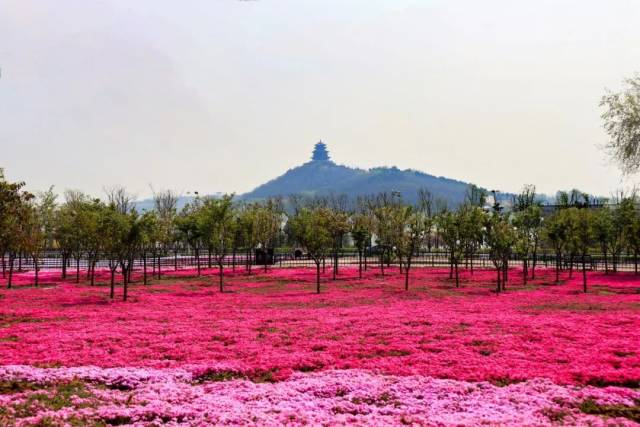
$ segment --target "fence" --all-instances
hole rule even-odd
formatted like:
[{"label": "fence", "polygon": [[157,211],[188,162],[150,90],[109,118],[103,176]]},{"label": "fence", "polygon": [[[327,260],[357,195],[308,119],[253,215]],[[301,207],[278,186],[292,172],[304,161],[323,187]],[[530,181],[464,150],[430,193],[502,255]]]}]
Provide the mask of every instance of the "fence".
[{"label": "fence", "polygon": [[[157,253],[148,253],[145,257],[139,256],[133,260],[134,269],[141,269],[146,264],[149,269],[177,270],[201,267],[206,268],[218,266],[217,260],[205,250],[196,251],[189,248],[174,248]],[[265,258],[268,265],[279,267],[315,267],[314,261],[306,255],[287,250],[279,249],[266,257],[247,250],[240,250],[226,255],[222,261],[223,266],[228,267],[241,268],[249,265],[257,267],[265,265]],[[450,265],[448,252],[440,251],[416,253],[412,259],[412,266],[445,267]],[[40,270],[62,269],[65,259],[59,250],[47,250],[42,253],[37,263]],[[493,268],[493,264],[488,253],[480,253],[462,259],[459,265],[466,268]],[[604,254],[590,254],[587,258],[587,269],[592,270],[603,270],[607,267],[612,270],[613,264],[610,256],[605,259]],[[362,262],[372,267],[379,267],[382,260],[387,267],[398,266],[398,261],[387,256],[381,257],[374,253],[363,257]],[[339,266],[357,266],[359,262],[358,253],[352,250],[342,250],[335,257]],[[620,271],[634,271],[636,267],[636,258],[630,254],[624,254],[617,257],[616,268]],[[79,256],[66,258],[68,268],[86,270],[90,263],[88,255],[83,253]],[[535,264],[542,267],[555,267],[556,259],[554,254],[543,252],[536,255]],[[20,255],[14,261],[14,269],[18,271],[34,270],[35,265],[33,259]],[[562,267],[567,269],[572,265],[577,268],[581,268],[581,257],[562,257]],[[108,268],[109,262],[104,255],[99,255],[95,260],[97,268]],[[510,259],[511,265],[521,265],[523,259],[513,255]],[[9,268],[7,255],[2,257],[3,272]],[[334,255],[328,255],[324,262],[330,265],[334,260]],[[528,257],[529,265],[534,262],[533,257]]]}]

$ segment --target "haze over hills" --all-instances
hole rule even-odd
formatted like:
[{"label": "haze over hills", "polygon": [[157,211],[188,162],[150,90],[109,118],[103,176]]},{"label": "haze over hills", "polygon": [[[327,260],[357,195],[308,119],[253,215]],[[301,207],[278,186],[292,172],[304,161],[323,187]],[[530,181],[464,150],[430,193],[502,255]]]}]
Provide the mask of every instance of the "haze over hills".
[{"label": "haze over hills", "polygon": [[[414,170],[402,170],[396,167],[379,167],[368,169],[355,168],[337,164],[331,159],[324,143],[320,142],[315,145],[311,160],[286,172],[282,175],[259,186],[250,192],[238,195],[237,200],[246,201],[254,201],[276,196],[286,197],[293,194],[299,194],[308,196],[339,195],[345,194],[351,199],[362,196],[395,191],[400,192],[406,202],[416,202],[419,189],[428,189],[436,199],[446,200],[449,206],[459,205],[464,199],[469,183],[443,177],[439,177]],[[144,199],[136,203],[139,210],[153,210],[153,199]],[[191,196],[179,196],[178,203],[179,210],[195,197]],[[207,196],[219,197],[222,192]]]},{"label": "haze over hills", "polygon": [[331,194],[344,194],[351,198],[361,196],[394,191],[400,192],[405,201],[414,202],[417,198],[418,189],[427,189],[437,198],[445,200],[451,205],[456,205],[463,201],[469,183],[443,177],[438,177],[414,170],[401,170],[396,167],[379,167],[366,170],[339,165],[331,160],[324,143],[320,142],[315,146],[311,160],[299,166],[289,170],[282,175],[259,186],[253,190],[240,196],[240,200],[258,200],[272,196],[298,194],[313,196],[319,196]]}]

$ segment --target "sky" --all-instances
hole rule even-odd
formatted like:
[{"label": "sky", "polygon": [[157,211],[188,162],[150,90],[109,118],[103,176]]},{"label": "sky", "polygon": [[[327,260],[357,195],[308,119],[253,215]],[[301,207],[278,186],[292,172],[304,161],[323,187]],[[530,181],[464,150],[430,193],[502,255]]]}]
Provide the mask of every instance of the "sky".
[{"label": "sky", "polygon": [[314,143],[322,138],[336,163],[360,167],[397,166],[462,180],[500,191],[516,191],[528,183],[547,194],[576,187],[601,196],[634,183],[637,177],[624,178],[602,149],[607,140],[601,124],[599,101],[606,89],[620,90],[623,79],[640,71],[640,3],[636,0],[483,0],[247,0],[168,1],[0,0],[0,165],[10,179],[26,181],[30,190],[79,189],[99,196],[105,187],[122,184],[139,197],[147,197],[153,189],[172,189],[180,193],[245,192],[309,160]]}]

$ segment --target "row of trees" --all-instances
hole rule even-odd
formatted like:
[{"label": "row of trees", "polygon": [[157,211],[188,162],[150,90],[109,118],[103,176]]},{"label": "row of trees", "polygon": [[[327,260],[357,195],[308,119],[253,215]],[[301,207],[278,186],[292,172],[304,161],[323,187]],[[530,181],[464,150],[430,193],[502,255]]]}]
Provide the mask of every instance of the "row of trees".
[{"label": "row of trees", "polygon": [[636,267],[640,250],[640,216],[635,197],[620,195],[616,204],[593,207],[594,201],[580,192],[558,193],[556,212],[544,217],[533,186],[526,187],[510,201],[510,209],[505,209],[494,197],[491,205],[487,192],[475,186],[469,188],[465,202],[453,210],[434,198],[428,191],[420,191],[417,205],[406,204],[399,193],[383,193],[351,202],[344,196],[313,198],[289,196],[287,210],[279,197],[256,203],[235,203],[232,194],[217,198],[197,198],[178,212],[176,195],[169,190],[154,194],[154,210],[138,213],[129,192],[119,187],[108,189],[104,201],[76,191],[67,191],[60,205],[52,188],[35,196],[23,190],[23,183],[9,183],[0,172],[0,253],[2,257],[2,273],[11,287],[16,257],[26,255],[33,260],[37,286],[40,258],[46,248],[57,248],[63,259],[62,277],[67,278],[69,264],[75,262],[75,278],[79,283],[81,261],[85,259],[88,279],[94,284],[98,260],[108,261],[111,279],[110,296],[114,297],[116,272],[120,269],[123,279],[123,299],[127,298],[134,262],[141,259],[143,266],[143,283],[148,283],[148,262],[152,265],[152,275],[161,278],[161,259],[171,248],[188,247],[194,251],[199,276],[203,256],[208,267],[218,266],[220,292],[224,291],[224,266],[232,256],[235,269],[237,254],[251,273],[253,252],[283,246],[302,249],[316,265],[316,290],[320,293],[320,271],[328,259],[331,263],[333,279],[338,275],[338,256],[343,247],[349,245],[357,251],[360,276],[367,267],[367,256],[378,256],[381,275],[392,260],[398,264],[408,290],[412,264],[417,253],[434,245],[445,251],[450,262],[450,278],[459,286],[460,268],[474,269],[473,258],[480,253],[488,255],[496,270],[496,292],[504,291],[508,280],[509,264],[514,257],[522,261],[523,281],[535,278],[536,260],[541,249],[554,251],[556,261],[556,282],[560,279],[560,271],[567,266],[572,276],[574,264],[581,263],[586,292],[587,264],[594,251],[604,255],[606,272],[616,271],[622,253],[633,253]]}]

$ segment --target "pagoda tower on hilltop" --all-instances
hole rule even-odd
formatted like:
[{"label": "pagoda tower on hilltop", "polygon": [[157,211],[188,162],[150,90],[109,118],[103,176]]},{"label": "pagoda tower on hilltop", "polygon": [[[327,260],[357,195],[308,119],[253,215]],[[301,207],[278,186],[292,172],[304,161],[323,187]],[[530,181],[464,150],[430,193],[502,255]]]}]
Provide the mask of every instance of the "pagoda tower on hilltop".
[{"label": "pagoda tower on hilltop", "polygon": [[326,144],[321,141],[319,141],[319,142],[315,144],[312,156],[312,161],[330,161],[329,153],[328,153],[327,149]]}]

